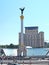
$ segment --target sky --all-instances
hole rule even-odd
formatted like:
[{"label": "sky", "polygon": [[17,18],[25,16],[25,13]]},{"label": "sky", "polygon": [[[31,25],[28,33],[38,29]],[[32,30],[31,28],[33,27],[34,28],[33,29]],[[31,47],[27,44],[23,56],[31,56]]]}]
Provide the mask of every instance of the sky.
[{"label": "sky", "polygon": [[19,13],[21,13],[19,9],[20,8],[25,7],[24,14],[24,28],[23,32],[25,29],[25,27],[32,26],[38,26],[38,30],[39,32],[42,31],[44,32],[44,40],[48,42],[49,42],[49,0],[0,0],[0,45],[6,45],[4,44],[9,45],[11,43],[15,44],[15,45],[19,44],[19,32],[21,32],[21,23],[20,16],[21,14]]}]

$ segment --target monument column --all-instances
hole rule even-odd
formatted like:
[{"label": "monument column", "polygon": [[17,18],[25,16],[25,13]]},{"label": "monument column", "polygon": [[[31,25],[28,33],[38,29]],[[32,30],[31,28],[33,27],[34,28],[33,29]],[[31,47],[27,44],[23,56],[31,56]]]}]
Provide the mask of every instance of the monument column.
[{"label": "monument column", "polygon": [[23,39],[23,18],[24,20],[23,12],[25,8],[21,9],[23,8],[20,8],[21,12],[21,17],[20,15],[21,23],[21,45],[23,45],[24,44]]},{"label": "monument column", "polygon": [[19,56],[26,56],[26,49],[24,43],[23,31],[23,18],[24,20],[23,12],[25,8],[20,8],[21,12],[21,17],[20,15],[21,23],[21,43],[19,43],[18,55]]}]

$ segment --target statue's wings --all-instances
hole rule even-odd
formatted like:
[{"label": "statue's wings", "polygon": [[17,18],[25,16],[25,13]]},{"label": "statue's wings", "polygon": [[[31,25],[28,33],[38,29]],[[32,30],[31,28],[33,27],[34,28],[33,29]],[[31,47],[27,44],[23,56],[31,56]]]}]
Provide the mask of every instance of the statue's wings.
[{"label": "statue's wings", "polygon": [[24,11],[25,7],[24,8],[20,8],[21,11]]}]

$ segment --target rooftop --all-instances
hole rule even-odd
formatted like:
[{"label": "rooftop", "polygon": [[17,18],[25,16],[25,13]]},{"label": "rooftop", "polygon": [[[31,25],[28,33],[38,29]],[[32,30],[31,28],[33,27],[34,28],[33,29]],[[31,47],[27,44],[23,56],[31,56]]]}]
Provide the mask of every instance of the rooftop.
[{"label": "rooftop", "polygon": [[35,27],[26,27],[24,28],[30,30],[37,29],[38,29],[38,26],[33,26]]}]

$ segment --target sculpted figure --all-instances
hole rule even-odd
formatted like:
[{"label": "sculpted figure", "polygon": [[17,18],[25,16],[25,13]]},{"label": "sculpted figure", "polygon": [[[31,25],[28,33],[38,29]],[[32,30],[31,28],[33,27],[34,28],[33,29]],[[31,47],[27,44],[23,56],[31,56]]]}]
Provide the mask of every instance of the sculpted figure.
[{"label": "sculpted figure", "polygon": [[22,15],[25,8],[20,8],[21,12]]}]

